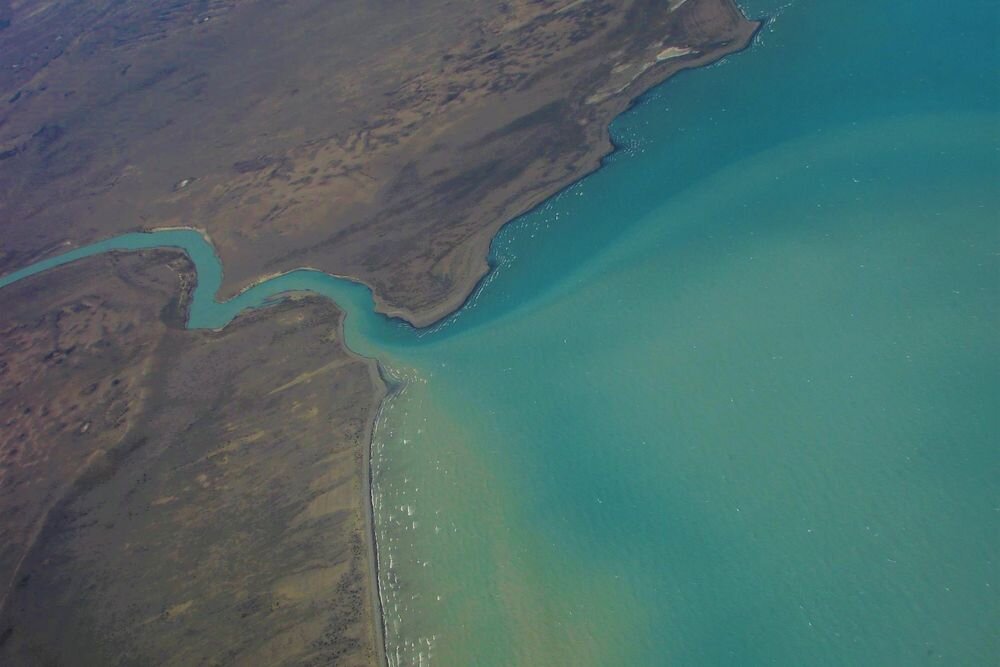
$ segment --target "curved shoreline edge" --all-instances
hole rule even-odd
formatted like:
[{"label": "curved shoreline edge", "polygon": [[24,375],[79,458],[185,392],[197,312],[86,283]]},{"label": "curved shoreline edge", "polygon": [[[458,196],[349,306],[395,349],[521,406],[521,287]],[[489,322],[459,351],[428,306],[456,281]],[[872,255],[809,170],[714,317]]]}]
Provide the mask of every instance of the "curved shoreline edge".
[{"label": "curved shoreline edge", "polygon": [[[422,313],[411,309],[392,306],[368,282],[354,277],[338,276],[366,286],[371,291],[376,313],[405,322],[417,329],[425,329],[440,323],[464,308],[496,268],[491,256],[493,240],[504,228],[536,210],[604,167],[612,156],[622,149],[615,141],[610,131],[611,123],[643,102],[648,94],[682,73],[698,70],[718,63],[730,56],[744,52],[754,45],[762,31],[771,22],[771,17],[763,16],[747,21],[754,26],[742,42],[726,44],[716,52],[705,54],[698,59],[659,76],[652,72],[650,77],[641,77],[628,87],[636,86],[634,91],[622,91],[613,99],[617,99],[617,110],[612,113],[610,121],[604,126],[601,141],[594,146],[586,160],[586,166],[579,172],[571,174],[551,188],[531,198],[523,209],[507,219],[479,231],[471,244],[476,250],[470,254],[478,258],[478,270],[473,273],[466,287],[455,292],[453,297],[440,302],[437,306]],[[742,16],[747,16],[737,1],[732,0]],[[245,291],[245,286],[235,293]]]},{"label": "curved shoreline edge", "polygon": [[[390,319],[402,320],[418,330],[430,327],[461,311],[478,292],[496,268],[491,256],[492,242],[502,229],[605,166],[612,155],[622,149],[613,141],[609,124],[604,127],[603,140],[593,151],[587,167],[582,173],[573,174],[550,191],[533,198],[525,209],[509,219],[481,231],[475,242],[481,249],[474,254],[479,260],[479,269],[466,289],[422,316],[413,311],[389,306],[368,283],[353,277],[333,274],[308,266],[259,277],[242,288],[227,301],[273,279],[298,270],[314,271],[366,287],[372,296],[375,313]],[[389,375],[378,359],[364,356],[350,349],[344,337],[344,323],[349,311],[333,301],[344,314],[339,327],[341,340],[348,353],[367,362],[376,391],[372,398],[373,416],[366,425],[365,438],[367,443],[363,468],[363,482],[367,499],[364,510],[370,567],[370,588],[373,617],[373,646],[378,664],[388,666],[388,639],[385,629],[377,535],[374,514],[373,459],[376,425],[390,398],[398,394],[404,384]],[[726,57],[744,51],[754,44],[767,19],[753,19],[755,26],[745,41],[732,48],[727,45],[718,52],[708,55],[703,61],[684,67],[652,80],[628,96],[620,98],[620,109],[612,116],[612,121],[641,103],[650,91],[664,84],[681,72],[717,63]],[[0,278],[0,288],[39,272],[94,255],[109,252],[135,252],[144,248],[127,249],[111,248],[89,254],[80,254],[88,245],[54,257],[49,257]],[[193,226],[175,227],[142,229],[142,233],[183,230],[196,232],[215,250],[206,230]],[[196,271],[196,281],[189,287],[185,307],[190,310],[198,280]],[[276,294],[273,300],[259,307],[264,307],[286,299],[288,294]],[[52,264],[38,272],[30,269],[39,264]],[[60,262],[58,258],[71,254],[80,256]],[[211,297],[214,301],[221,291],[222,285]],[[216,251],[216,257],[221,267],[221,259]]]},{"label": "curved shoreline edge", "polygon": [[[373,462],[373,454],[375,427],[383,411],[387,399],[397,391],[395,384],[388,382],[382,365],[376,360],[370,360],[369,369],[373,384],[380,389],[372,399],[373,415],[366,425],[365,440],[367,444],[363,469],[363,482],[366,498],[364,515],[368,537],[366,541],[370,565],[369,570],[370,581],[369,586],[373,617],[373,646],[376,652],[376,662],[384,667],[388,666],[388,655],[387,636],[385,630],[385,617],[380,580],[380,564],[374,515]],[[341,320],[341,331],[344,326]]]},{"label": "curved shoreline edge", "polygon": [[[482,262],[482,269],[455,304],[445,303],[425,318],[417,318],[416,312],[388,307],[373,286],[363,281],[345,276],[340,277],[364,285],[372,295],[375,313],[405,322],[416,329],[428,329],[457,314],[479,293],[497,267],[492,255],[492,243],[502,229],[542,206],[547,202],[607,165],[610,158],[622,148],[611,136],[610,123],[605,126],[603,148],[594,158],[590,167],[529,205],[521,212],[491,229],[486,230],[487,243],[484,251],[477,253]],[[366,515],[370,528],[370,552],[372,556],[373,595],[377,610],[376,644],[381,652],[380,665],[388,667],[388,638],[386,634],[379,561],[378,540],[374,522],[374,489],[372,485],[372,473],[375,426],[389,399],[398,394],[405,385],[395,380],[389,382],[381,362],[374,359],[378,374],[384,389],[371,422],[366,426],[368,433],[367,462],[365,474],[368,485],[368,501]],[[770,17],[760,17],[752,20],[756,25],[744,43],[735,49],[721,53],[705,63],[676,71],[636,92],[613,117],[611,122],[639,105],[648,94],[682,72],[715,64],[730,56],[746,51],[755,44],[761,32],[769,23]],[[745,15],[743,8],[736,2],[740,12]],[[242,291],[258,283],[256,281]]]}]

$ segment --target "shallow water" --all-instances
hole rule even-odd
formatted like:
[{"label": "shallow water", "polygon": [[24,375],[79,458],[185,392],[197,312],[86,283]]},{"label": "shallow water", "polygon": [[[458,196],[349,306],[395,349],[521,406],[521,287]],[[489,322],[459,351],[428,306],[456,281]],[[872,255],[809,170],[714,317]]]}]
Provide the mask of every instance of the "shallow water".
[{"label": "shallow water", "polygon": [[495,276],[458,317],[420,344],[389,345],[381,356],[414,380],[388,410],[378,430],[378,519],[390,647],[399,664],[480,665],[789,665],[990,664],[998,653],[997,500],[1000,382],[1000,243],[996,10],[982,1],[947,10],[935,3],[798,3],[782,8],[758,3],[747,11],[779,14],[756,47],[708,70],[686,73],[653,93],[613,125],[620,151],[607,167],[503,231],[494,244]]},{"label": "shallow water", "polygon": [[374,457],[376,518],[389,652],[394,665],[785,665],[990,664],[999,652],[997,587],[1000,364],[1000,191],[997,11],[991,2],[970,2],[951,10],[922,0],[892,7],[871,3],[751,3],[747,13],[778,15],[753,49],[709,69],[684,74],[654,92],[612,126],[620,149],[605,168],[503,230],[493,245],[495,271],[460,313],[427,332],[373,315],[367,289],[317,272],[299,271],[261,284],[224,305],[211,301],[222,272],[210,246],[195,231],[126,236],[82,251],[174,245],[186,248],[200,269],[190,326],[221,327],[244,307],[260,305],[280,292],[307,289],[328,295],[348,310],[347,342],[405,379],[405,389],[385,406],[377,426]]}]

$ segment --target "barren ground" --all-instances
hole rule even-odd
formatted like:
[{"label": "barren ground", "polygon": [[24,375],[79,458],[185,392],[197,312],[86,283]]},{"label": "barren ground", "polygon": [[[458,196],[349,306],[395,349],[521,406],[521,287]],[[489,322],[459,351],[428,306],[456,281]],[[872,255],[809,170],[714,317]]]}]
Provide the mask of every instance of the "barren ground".
[{"label": "barren ground", "polygon": [[185,330],[180,299],[191,276],[187,260],[175,253],[156,252],[94,258],[41,274],[0,291],[0,504],[0,665],[221,664],[374,664],[377,653],[366,516],[368,427],[383,389],[372,362],[346,354],[339,338],[340,312],[328,302],[309,298],[243,316],[220,333]]},{"label": "barren ground", "polygon": [[508,2],[433,0],[402,4],[379,0],[295,0],[163,0],[149,3],[71,0],[44,3],[13,0],[9,27],[0,31],[0,274],[67,247],[142,228],[189,224],[207,230],[226,266],[226,296],[265,274],[306,266],[359,279],[373,286],[381,309],[423,326],[457,308],[486,270],[488,243],[498,227],[596,167],[608,148],[607,125],[636,95],[679,70],[708,63],[747,44],[757,24],[745,20],[731,0],[512,0]]},{"label": "barren ground", "polygon": [[[639,94],[675,73],[744,48],[756,28],[729,0],[425,0],[403,3],[384,0],[0,0],[0,275],[73,247],[129,231],[185,224],[206,230],[225,263],[224,297],[268,274],[308,265],[372,285],[380,309],[424,326],[458,307],[485,271],[489,241],[501,225],[595,168],[610,147],[606,125]],[[95,258],[35,276],[0,292],[0,664],[374,664],[380,657],[367,493],[367,449],[372,419],[384,389],[373,364],[347,353],[339,337],[340,313],[332,304],[305,298],[240,317],[220,334],[184,330],[184,304],[194,278],[188,261],[176,253],[149,252]]]}]

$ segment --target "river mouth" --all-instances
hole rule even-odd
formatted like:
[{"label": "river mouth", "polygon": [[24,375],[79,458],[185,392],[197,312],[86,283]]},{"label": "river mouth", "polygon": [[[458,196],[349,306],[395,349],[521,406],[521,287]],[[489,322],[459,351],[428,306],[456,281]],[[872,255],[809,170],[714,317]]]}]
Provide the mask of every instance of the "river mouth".
[{"label": "river mouth", "polygon": [[[950,37],[933,30],[938,9],[925,2],[895,10],[858,4],[847,9],[795,4],[778,13],[759,50],[655,92],[614,125],[618,151],[605,168],[503,230],[493,244],[495,273],[457,316],[426,332],[374,315],[366,288],[311,272],[288,274],[207,315],[192,307],[192,325],[220,327],[240,309],[292,290],[328,295],[349,312],[344,333],[353,351],[377,358],[404,383],[380,414],[372,449],[373,497],[390,664],[867,664],[987,664],[995,651],[995,453],[1000,275],[997,262],[997,89],[985,76],[996,65],[986,3],[973,4]],[[212,252],[202,238],[188,253]]]},{"label": "river mouth", "polygon": [[930,2],[904,9],[756,5],[746,11],[776,14],[757,49],[652,93],[612,128],[619,150],[604,168],[501,232],[493,243],[494,275],[458,316],[415,346],[388,346],[386,354],[412,379],[376,431],[376,489],[391,664],[609,664],[871,664],[989,661],[992,619],[997,617],[991,524],[996,416],[1000,271],[991,249],[996,247],[998,91],[981,77],[995,59],[994,39],[975,26],[988,10],[982,3],[961,16],[964,37],[941,41]]},{"label": "river mouth", "polygon": [[[998,238],[987,214],[999,203],[963,171],[990,168],[989,121],[975,116],[954,124],[945,162],[933,131],[941,118],[892,121],[778,148],[739,165],[677,198],[596,259],[507,313],[477,324],[475,310],[444,339],[408,352],[410,382],[376,430],[377,512],[385,574],[387,626],[398,664],[418,663],[421,655],[449,665],[475,659],[492,664],[610,664],[653,664],[655,655],[672,655],[680,664],[727,664],[732,655],[762,655],[761,636],[778,662],[801,655],[808,664],[880,664],[902,654],[918,661],[930,650],[970,658],[988,655],[990,557],[987,470],[997,465],[988,434],[999,427],[988,405],[997,394],[993,336],[998,320],[996,264],[987,254]],[[879,173],[893,172],[896,183],[854,183],[858,158]],[[930,137],[886,158],[880,137]],[[818,201],[796,197],[814,178],[839,185]],[[725,646],[708,651],[706,635],[730,618]],[[487,310],[506,284],[502,275],[476,306]],[[766,224],[744,225],[744,206],[769,213]],[[530,222],[510,241],[512,253],[532,242]],[[936,601],[931,607],[911,607],[908,595]],[[875,225],[869,206],[876,191],[881,207]],[[930,174],[919,166],[934,158],[943,169]],[[953,623],[931,608],[948,608]],[[795,168],[809,154],[810,170]]]}]

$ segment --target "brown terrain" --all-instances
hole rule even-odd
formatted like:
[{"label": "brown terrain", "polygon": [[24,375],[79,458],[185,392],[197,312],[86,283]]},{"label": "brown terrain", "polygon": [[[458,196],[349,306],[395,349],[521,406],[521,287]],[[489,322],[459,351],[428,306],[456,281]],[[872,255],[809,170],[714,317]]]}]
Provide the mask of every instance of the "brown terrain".
[{"label": "brown terrain", "polygon": [[[225,264],[224,297],[269,274],[307,265],[372,285],[380,309],[424,326],[458,308],[487,268],[488,243],[500,226],[598,166],[611,147],[606,125],[638,95],[681,70],[708,63],[747,46],[758,24],[745,19],[731,0],[550,0],[393,2],[376,0],[0,0],[0,276],[72,247],[128,231],[182,225],[206,230]],[[373,362],[350,355],[340,340],[341,313],[332,304],[307,297],[241,316],[220,333],[185,330],[185,305],[195,278],[184,256],[164,251],[91,258],[0,289],[0,665],[383,664],[366,456],[374,414],[385,390]]]},{"label": "brown terrain", "polygon": [[341,313],[327,301],[309,297],[241,316],[221,333],[185,330],[183,306],[192,282],[189,262],[177,253],[157,252],[97,257],[41,274],[0,290],[0,610],[0,665],[22,665],[377,664],[381,649],[372,584],[367,477],[368,426],[384,390],[373,363],[346,353],[340,341]]},{"label": "brown terrain", "polygon": [[100,0],[8,1],[9,26],[0,32],[0,275],[71,246],[142,228],[185,225],[206,229],[227,268],[223,292],[227,297],[263,275],[305,266],[360,279],[373,287],[380,309],[424,326],[457,308],[485,272],[488,243],[500,226],[596,167],[610,147],[606,125],[638,94],[682,69],[703,65],[747,45],[758,24],[746,21],[732,0],[513,0],[506,2],[431,0],[405,4],[383,0],[162,0],[150,2]]}]

